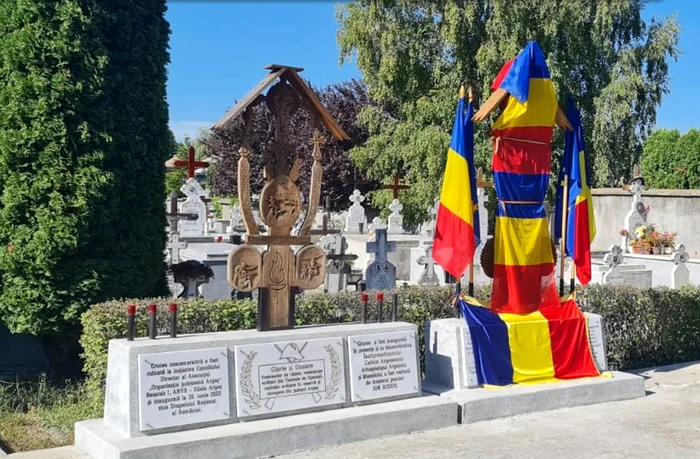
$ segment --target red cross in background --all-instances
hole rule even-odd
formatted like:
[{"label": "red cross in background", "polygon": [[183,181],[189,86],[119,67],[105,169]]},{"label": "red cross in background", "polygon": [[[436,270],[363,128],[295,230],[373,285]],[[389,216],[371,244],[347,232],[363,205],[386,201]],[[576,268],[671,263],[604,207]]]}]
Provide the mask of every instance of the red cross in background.
[{"label": "red cross in background", "polygon": [[188,173],[188,178],[195,178],[195,168],[200,167],[208,167],[209,163],[201,161],[195,161],[195,149],[192,145],[188,151],[188,157],[187,161],[179,160],[174,161],[174,167],[187,167]]},{"label": "red cross in background", "polygon": [[398,172],[396,172],[393,177],[393,184],[391,185],[387,185],[383,186],[383,189],[392,189],[393,191],[393,199],[398,199],[398,194],[400,190],[405,190],[410,188],[410,186],[406,185],[400,185],[399,182],[399,176]]}]

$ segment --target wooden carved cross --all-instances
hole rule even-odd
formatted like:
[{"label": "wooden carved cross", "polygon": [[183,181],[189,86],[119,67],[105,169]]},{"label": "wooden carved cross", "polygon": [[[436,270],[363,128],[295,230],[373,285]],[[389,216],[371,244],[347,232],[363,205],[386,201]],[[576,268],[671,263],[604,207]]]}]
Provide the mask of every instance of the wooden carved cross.
[{"label": "wooden carved cross", "polygon": [[191,145],[188,152],[188,159],[185,161],[181,160],[177,160],[173,163],[175,167],[186,167],[188,172],[188,178],[195,178],[195,169],[198,167],[208,167],[209,163],[195,160],[195,148]]},{"label": "wooden carved cross", "polygon": [[389,189],[393,190],[393,199],[398,199],[399,191],[404,190],[411,188],[407,185],[401,185],[399,176],[398,172],[395,172],[393,178],[393,185],[385,185],[381,188],[385,189]]}]

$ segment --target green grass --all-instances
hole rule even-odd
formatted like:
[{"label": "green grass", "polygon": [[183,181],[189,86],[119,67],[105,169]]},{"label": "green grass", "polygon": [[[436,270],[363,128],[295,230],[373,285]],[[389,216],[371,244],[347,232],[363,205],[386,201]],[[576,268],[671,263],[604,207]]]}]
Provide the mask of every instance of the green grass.
[{"label": "green grass", "polygon": [[73,430],[75,422],[100,416],[100,408],[81,383],[67,381],[59,383],[51,382],[42,377],[39,381],[30,382],[0,383],[0,444],[3,448],[12,452],[26,451],[70,445],[73,441]]}]

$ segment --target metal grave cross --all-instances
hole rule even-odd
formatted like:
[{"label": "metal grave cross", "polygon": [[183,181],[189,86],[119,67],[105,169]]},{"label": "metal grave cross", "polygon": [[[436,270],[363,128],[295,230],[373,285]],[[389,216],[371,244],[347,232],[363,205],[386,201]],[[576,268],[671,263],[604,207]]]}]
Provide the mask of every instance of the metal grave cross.
[{"label": "metal grave cross", "polygon": [[385,185],[381,188],[385,189],[389,189],[393,190],[393,199],[398,199],[399,191],[402,190],[406,190],[411,187],[407,185],[401,185],[398,172],[395,172],[393,178],[393,185]]},{"label": "metal grave cross", "polygon": [[191,145],[188,150],[188,160],[177,160],[173,163],[175,167],[186,167],[188,172],[188,178],[195,178],[195,169],[198,167],[208,167],[209,163],[202,161],[195,161],[195,148]]},{"label": "metal grave cross", "polygon": [[396,267],[387,260],[387,252],[396,252],[396,242],[387,242],[387,229],[375,229],[375,242],[367,242],[366,249],[368,253],[375,253],[375,261],[369,265],[366,271],[366,276],[367,288],[371,290],[389,290],[395,287],[396,281]]}]

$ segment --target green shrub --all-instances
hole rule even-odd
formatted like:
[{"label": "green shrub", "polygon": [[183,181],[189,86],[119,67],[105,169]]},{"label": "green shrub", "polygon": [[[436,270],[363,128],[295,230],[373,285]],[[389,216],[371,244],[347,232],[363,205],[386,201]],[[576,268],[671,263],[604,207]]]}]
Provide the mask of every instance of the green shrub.
[{"label": "green shrub", "polygon": [[604,317],[608,362],[611,369],[628,370],[695,360],[700,360],[700,287],[687,287],[677,290],[663,288],[643,290],[625,286],[612,286],[592,285],[583,289],[582,294],[578,297],[581,307],[585,311],[599,314]]},{"label": "green shrub", "polygon": [[[584,311],[600,314],[604,317],[606,331],[608,360],[611,369],[626,370],[700,359],[700,288],[640,290],[628,287],[592,285],[583,289],[578,298]],[[108,343],[110,339],[126,337],[126,307],[132,301],[114,301],[96,305],[83,315],[84,332],[81,341],[88,387],[101,400],[106,371]],[[192,300],[178,300],[178,334],[185,334],[256,328],[257,305],[251,300],[240,301],[232,300],[211,301],[196,299]],[[454,317],[455,312],[449,301],[453,293],[453,286],[425,288],[412,286],[396,289],[399,296],[398,319],[415,324],[418,328],[421,362],[424,358],[424,325],[427,320]],[[296,310],[296,325],[359,321],[361,315],[360,294],[353,292],[342,292],[338,294],[310,294],[297,297]],[[158,306],[158,335],[168,335],[168,301],[164,299],[153,300]],[[147,300],[138,300],[137,305],[137,336],[147,336]],[[367,292],[369,296],[368,307],[368,321],[376,320],[377,311],[376,292]],[[392,292],[386,292],[382,319],[389,320],[391,315]],[[475,297],[488,300],[491,289],[487,286],[477,286]]]}]

